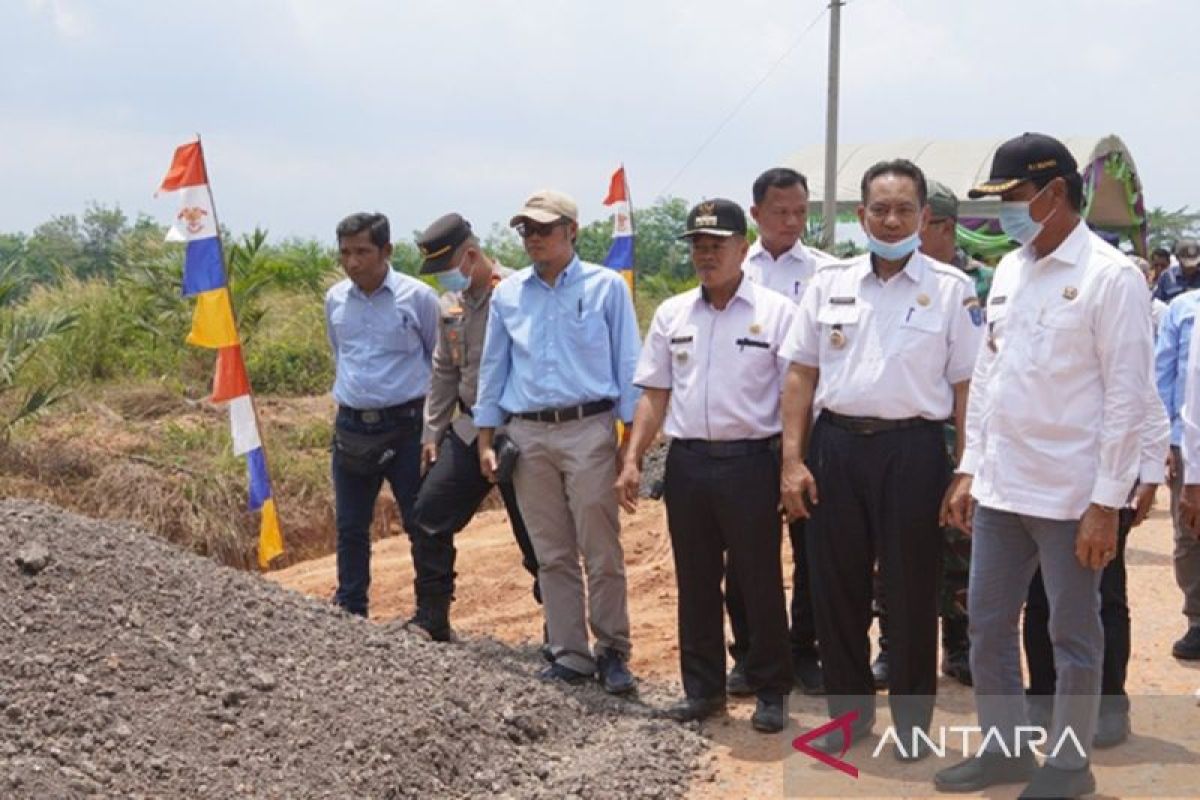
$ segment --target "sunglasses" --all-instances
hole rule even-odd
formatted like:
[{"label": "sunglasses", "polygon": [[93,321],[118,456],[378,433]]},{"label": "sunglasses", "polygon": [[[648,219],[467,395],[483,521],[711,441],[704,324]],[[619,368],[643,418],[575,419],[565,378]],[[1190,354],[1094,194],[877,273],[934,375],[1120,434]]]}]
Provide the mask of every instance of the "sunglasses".
[{"label": "sunglasses", "polygon": [[549,236],[553,233],[554,229],[564,224],[562,221],[552,223],[544,224],[529,222],[524,222],[520,223],[515,227],[516,231],[521,238],[529,238],[535,236],[544,238]]}]

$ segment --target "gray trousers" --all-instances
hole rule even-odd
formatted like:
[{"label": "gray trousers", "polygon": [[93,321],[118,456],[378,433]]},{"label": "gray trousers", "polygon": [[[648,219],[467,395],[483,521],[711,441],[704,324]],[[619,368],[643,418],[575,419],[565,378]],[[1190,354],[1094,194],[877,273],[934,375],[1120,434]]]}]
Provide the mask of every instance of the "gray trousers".
[{"label": "gray trousers", "polygon": [[538,574],[550,648],[559,664],[589,674],[596,669],[588,637],[589,625],[598,651],[609,649],[628,656],[630,649],[630,629],[623,550],[619,538],[618,509],[615,492],[617,446],[612,415],[607,413],[559,424],[512,419],[507,432],[520,449],[513,480],[518,502],[538,560]]},{"label": "gray trousers", "polygon": [[1182,460],[1179,447],[1172,445],[1171,450],[1179,467],[1175,476],[1170,485],[1170,507],[1174,531],[1174,550],[1173,555],[1175,579],[1184,596],[1183,613],[1187,619],[1189,626],[1200,626],[1200,539],[1181,525],[1179,513],[1179,503],[1182,493],[1184,476]]},{"label": "gray trousers", "polygon": [[[1040,564],[1049,605],[1049,630],[1056,670],[1056,688],[1053,723],[1042,752],[1049,753],[1069,726],[1083,749],[1083,758],[1071,740],[1048,763],[1068,770],[1086,765],[1098,715],[1103,649],[1099,586],[1101,571],[1084,568],[1074,555],[1078,522],[1039,518],[978,506],[974,516],[973,547],[968,590],[970,657],[979,723],[985,734],[994,727],[1012,751],[1016,744],[1016,727],[1029,725],[1021,669],[1020,615],[1033,574]],[[1030,738],[1024,736],[1020,746],[1027,747]]]}]

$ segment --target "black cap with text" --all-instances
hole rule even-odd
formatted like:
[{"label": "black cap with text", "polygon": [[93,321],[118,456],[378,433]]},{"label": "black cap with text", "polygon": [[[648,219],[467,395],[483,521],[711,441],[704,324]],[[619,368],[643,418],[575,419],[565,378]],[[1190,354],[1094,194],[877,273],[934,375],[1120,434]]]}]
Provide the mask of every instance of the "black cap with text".
[{"label": "black cap with text", "polygon": [[1077,163],[1065,145],[1055,138],[1040,133],[1026,133],[1002,144],[994,154],[989,179],[970,190],[968,194],[971,198],[1002,194],[1026,181],[1051,178],[1077,173]]}]

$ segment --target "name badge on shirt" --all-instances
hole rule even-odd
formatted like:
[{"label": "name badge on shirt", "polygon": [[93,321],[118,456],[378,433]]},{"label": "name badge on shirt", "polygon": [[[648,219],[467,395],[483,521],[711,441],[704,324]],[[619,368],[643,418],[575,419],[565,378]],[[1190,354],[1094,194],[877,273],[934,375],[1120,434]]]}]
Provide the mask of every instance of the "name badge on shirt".
[{"label": "name badge on shirt", "polygon": [[832,305],[855,305],[857,298],[854,296],[843,296],[839,297],[835,296],[829,298],[828,302]]},{"label": "name badge on shirt", "polygon": [[740,350],[744,350],[746,346],[767,349],[771,348],[768,342],[743,337],[736,340],[735,344],[739,346]]}]

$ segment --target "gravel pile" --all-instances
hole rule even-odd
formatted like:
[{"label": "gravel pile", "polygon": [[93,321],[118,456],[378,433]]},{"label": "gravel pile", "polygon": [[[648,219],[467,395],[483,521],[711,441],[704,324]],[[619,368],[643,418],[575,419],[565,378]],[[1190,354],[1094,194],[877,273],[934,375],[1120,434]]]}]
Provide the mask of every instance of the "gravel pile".
[{"label": "gravel pile", "polygon": [[0,503],[0,797],[443,798],[465,797],[664,798],[683,794],[705,746],[690,729],[651,718],[648,705],[608,697],[595,685],[567,689],[542,684],[530,677],[539,665],[535,648],[522,652],[488,640],[452,646],[431,644],[394,626],[367,623],[248,575],[193,556],[129,525],[91,520],[36,503],[8,500]]}]

